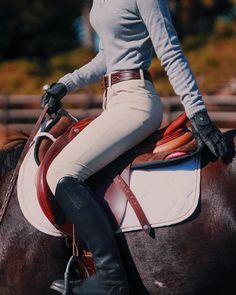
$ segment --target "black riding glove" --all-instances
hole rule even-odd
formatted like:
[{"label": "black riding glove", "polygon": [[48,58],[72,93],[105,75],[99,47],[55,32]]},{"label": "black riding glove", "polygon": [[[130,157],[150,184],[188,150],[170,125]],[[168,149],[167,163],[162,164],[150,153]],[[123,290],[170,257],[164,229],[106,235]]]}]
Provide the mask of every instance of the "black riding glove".
[{"label": "black riding glove", "polygon": [[41,101],[41,105],[42,109],[46,104],[48,107],[48,113],[51,114],[55,113],[61,108],[61,104],[60,100],[66,95],[67,91],[67,90],[66,86],[62,83],[53,83],[46,91],[44,95],[42,96]]},{"label": "black riding glove", "polygon": [[206,111],[202,111],[195,114],[194,115],[190,120],[190,121],[192,125],[193,134],[196,139],[199,146],[203,147],[205,143],[207,146],[213,154],[217,157],[221,157],[225,156],[228,151],[228,150],[225,139],[223,135],[218,128],[215,127],[215,126],[210,119]]}]

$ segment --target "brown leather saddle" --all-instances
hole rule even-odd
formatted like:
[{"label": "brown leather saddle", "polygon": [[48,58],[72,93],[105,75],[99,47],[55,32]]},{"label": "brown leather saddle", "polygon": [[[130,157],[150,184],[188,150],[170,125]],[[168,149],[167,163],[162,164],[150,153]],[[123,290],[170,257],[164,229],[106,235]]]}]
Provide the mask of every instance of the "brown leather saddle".
[{"label": "brown leather saddle", "polygon": [[[137,216],[144,231],[150,233],[151,227],[139,203],[129,187],[129,178],[131,169],[144,169],[148,167],[154,167],[162,165],[170,165],[175,162],[181,161],[194,155],[199,152],[195,139],[193,137],[189,121],[185,113],[183,113],[170,124],[166,127],[156,131],[141,143],[104,168],[108,173],[98,173],[87,181],[94,184],[94,190],[100,190],[101,184],[106,182],[105,189],[101,190],[103,196],[97,200],[105,203],[119,226],[121,221],[125,208],[128,199]],[[38,200],[43,212],[52,224],[67,235],[72,235],[72,226],[64,217],[60,209],[57,205],[51,192],[47,184],[46,177],[47,171],[53,160],[68,143],[94,119],[90,118],[83,119],[77,122],[64,110],[61,110],[58,115],[43,131],[49,133],[57,140],[53,141],[46,137],[40,137],[35,144],[35,158],[39,166],[36,179],[36,185]],[[109,175],[111,179],[107,183],[107,179],[102,179],[100,175]]]}]

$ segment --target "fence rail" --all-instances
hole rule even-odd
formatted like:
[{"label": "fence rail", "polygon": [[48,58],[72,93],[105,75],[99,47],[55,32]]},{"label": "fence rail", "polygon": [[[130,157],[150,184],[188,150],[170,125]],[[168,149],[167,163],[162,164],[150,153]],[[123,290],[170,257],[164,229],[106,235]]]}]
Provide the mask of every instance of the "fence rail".
[{"label": "fence rail", "polygon": [[[40,106],[40,95],[0,95],[0,135],[4,132],[10,133],[14,130],[23,131],[27,133],[31,130],[41,111]],[[208,109],[211,119],[221,128],[236,128],[236,96],[205,96],[204,100]],[[71,95],[67,95],[63,101],[63,106],[75,116],[81,118],[88,116],[96,117],[101,113],[102,95],[76,94]],[[183,106],[181,105],[178,97],[163,97],[162,100],[164,108],[164,114],[163,125],[167,124],[180,114],[183,110]]]}]

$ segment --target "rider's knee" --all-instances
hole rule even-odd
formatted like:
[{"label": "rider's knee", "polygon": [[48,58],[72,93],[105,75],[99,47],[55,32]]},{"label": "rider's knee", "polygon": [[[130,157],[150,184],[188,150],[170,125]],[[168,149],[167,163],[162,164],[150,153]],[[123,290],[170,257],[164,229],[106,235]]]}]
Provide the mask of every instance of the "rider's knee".
[{"label": "rider's knee", "polygon": [[49,167],[47,173],[47,177],[46,175],[48,185],[51,191],[54,195],[58,184],[60,183],[64,183],[68,181],[67,177],[73,178],[77,180],[78,182],[82,183],[88,178],[87,175],[82,168],[80,169],[78,168],[78,164],[76,168],[75,168],[70,165],[63,164],[63,163],[55,158]]},{"label": "rider's knee", "polygon": [[51,164],[48,169],[46,179],[47,177],[47,182],[50,189],[53,194],[55,194],[56,189],[57,185],[61,178],[62,179],[65,175],[66,177],[65,170],[62,164],[57,161],[56,162],[56,158]]}]

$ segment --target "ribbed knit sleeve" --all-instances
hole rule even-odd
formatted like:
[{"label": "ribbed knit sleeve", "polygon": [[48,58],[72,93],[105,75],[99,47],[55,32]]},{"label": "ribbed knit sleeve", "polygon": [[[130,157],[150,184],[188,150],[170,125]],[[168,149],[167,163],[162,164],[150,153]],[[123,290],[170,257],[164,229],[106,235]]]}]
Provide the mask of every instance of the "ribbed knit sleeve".
[{"label": "ribbed knit sleeve", "polygon": [[162,65],[166,71],[173,88],[177,95],[179,95],[188,117],[192,117],[194,113],[205,109],[205,106],[198,88],[197,84],[186,59],[181,49],[177,34],[173,26],[168,6],[166,0],[136,0],[137,8],[137,12],[144,23],[147,29],[153,44],[156,53],[161,62]]},{"label": "ribbed knit sleeve", "polygon": [[68,92],[75,90],[76,88],[80,88],[88,85],[91,83],[97,82],[102,76],[106,74],[106,65],[104,49],[102,45],[103,44],[100,44],[98,53],[90,62],[78,69],[71,73],[66,74],[66,75],[61,78],[60,78],[58,82],[65,84],[67,88]]}]

